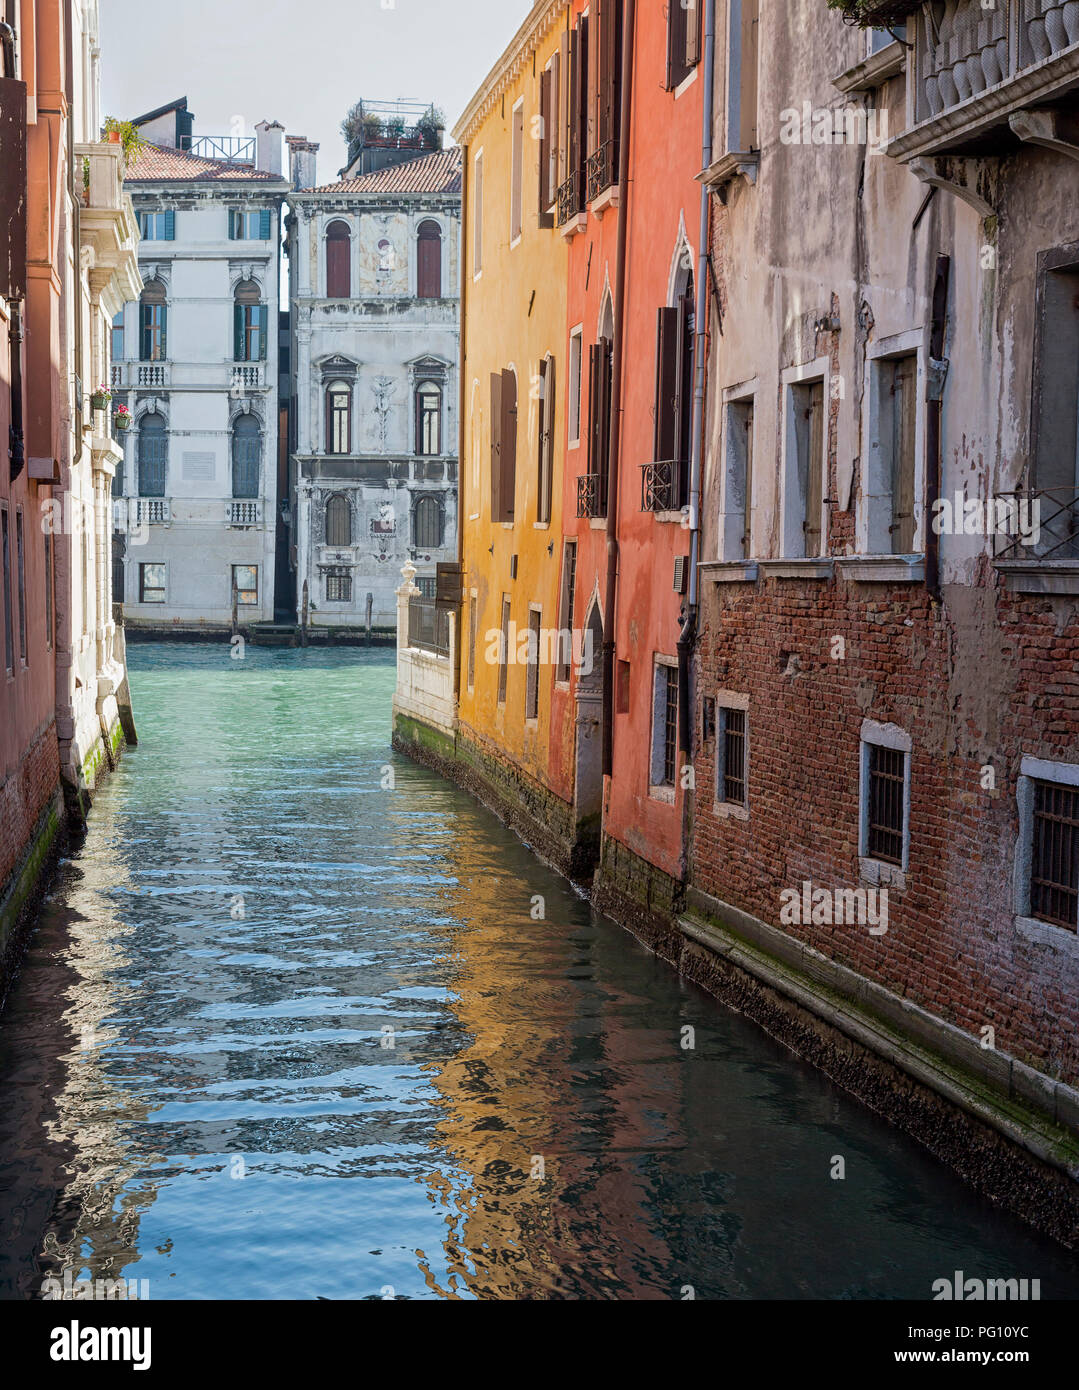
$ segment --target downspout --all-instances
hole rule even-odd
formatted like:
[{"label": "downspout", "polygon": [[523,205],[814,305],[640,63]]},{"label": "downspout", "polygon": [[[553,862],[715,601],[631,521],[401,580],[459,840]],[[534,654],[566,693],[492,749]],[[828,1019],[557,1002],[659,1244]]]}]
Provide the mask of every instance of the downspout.
[{"label": "downspout", "polygon": [[607,778],[613,775],[613,677],[614,671],[616,595],[618,567],[618,490],[621,429],[621,407],[629,198],[628,175],[632,122],[633,71],[636,0],[626,0],[623,23],[622,81],[619,145],[619,203],[616,251],[616,274],[612,353],[611,425],[608,467],[607,506],[607,567],[604,610],[602,729],[602,775]]},{"label": "downspout", "polygon": [[3,77],[15,79],[17,76],[17,63],[16,32],[10,23],[0,20],[0,47],[3,53]]},{"label": "downspout", "polygon": [[[703,449],[703,424],[706,374],[707,321],[709,301],[707,271],[709,263],[710,189],[702,182],[700,202],[699,246],[697,267],[695,325],[694,390],[691,441],[689,506],[690,549],[689,558],[688,598],[677,646],[679,683],[679,747],[683,754],[690,755],[692,746],[692,722],[690,692],[690,661],[695,640],[699,602],[700,507]],[[707,169],[712,162],[714,87],[714,32],[715,0],[706,0],[703,13],[704,39],[702,54],[704,73],[702,125],[702,168]]]},{"label": "downspout", "polygon": [[465,466],[464,450],[466,411],[466,362],[465,343],[468,252],[466,229],[469,158],[470,146],[461,146],[462,167],[461,188],[461,212],[459,223],[458,273],[460,297],[458,354],[459,376],[457,496],[457,562],[461,591],[457,614],[456,650],[454,664],[454,713],[458,712],[461,684],[461,665],[466,649],[466,642],[462,640],[465,613],[469,610],[465,602],[464,579],[464,510]]},{"label": "downspout", "polygon": [[941,254],[937,257],[932,304],[932,313],[926,395],[927,405],[926,492],[926,555],[925,578],[927,591],[933,601],[940,601],[939,559],[939,535],[933,526],[934,504],[940,494],[942,435],[942,399],[949,366],[944,354],[950,267],[950,257]]},{"label": "downspout", "polygon": [[[9,332],[11,367],[9,442],[9,471],[11,481],[19,475],[25,465],[22,346],[24,334],[23,321],[23,303],[21,299],[11,301]],[[17,79],[17,42],[15,29],[7,21],[0,21],[0,49],[3,55],[3,77],[10,79]],[[23,136],[25,141],[26,131],[24,123]]]}]

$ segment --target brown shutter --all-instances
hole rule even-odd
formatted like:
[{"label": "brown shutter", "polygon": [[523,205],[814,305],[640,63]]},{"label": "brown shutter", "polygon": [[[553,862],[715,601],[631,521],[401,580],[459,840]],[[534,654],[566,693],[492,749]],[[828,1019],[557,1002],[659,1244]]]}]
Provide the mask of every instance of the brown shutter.
[{"label": "brown shutter", "polygon": [[685,56],[686,66],[692,68],[700,61],[700,46],[701,12],[700,0],[683,0],[685,12],[686,33]]},{"label": "brown shutter", "polygon": [[597,91],[598,127],[596,141],[597,147],[603,147],[611,137],[611,85],[612,79],[609,34],[612,24],[614,5],[613,0],[597,0],[598,9],[597,20],[597,32],[598,68]]},{"label": "brown shutter", "polygon": [[553,483],[553,462],[556,404],[556,382],[555,359],[552,357],[545,360],[544,393],[545,398],[544,411],[544,461],[543,465],[544,485],[542,501],[543,509],[542,520],[549,522],[551,518]]},{"label": "brown shutter", "polygon": [[553,226],[554,220],[549,211],[553,199],[550,184],[550,168],[554,114],[552,110],[552,74],[549,68],[540,73],[540,100],[541,134],[539,154],[539,227],[548,228]]},{"label": "brown shutter", "polygon": [[683,414],[691,408],[691,398],[686,389],[685,373],[687,364],[685,358],[686,335],[689,304],[687,296],[683,295],[679,300],[676,311],[677,317],[675,372],[675,431],[674,435],[675,447],[672,456],[681,466],[689,461],[682,457],[686,422]]},{"label": "brown shutter", "polygon": [[0,178],[0,293],[11,299],[22,299],[26,290],[27,230],[27,132],[26,83],[10,78],[0,79],[0,168],[3,172]]},{"label": "brown shutter", "polygon": [[599,432],[600,412],[601,349],[600,343],[589,346],[589,422],[588,445],[588,473],[593,474],[600,472],[600,436]]},{"label": "brown shutter", "polygon": [[809,558],[822,556],[821,512],[823,505],[823,480],[824,465],[823,442],[824,417],[823,398],[823,383],[817,382],[809,386],[806,414],[808,437],[808,466],[806,482],[805,554]]},{"label": "brown shutter", "polygon": [[549,430],[548,415],[548,388],[547,377],[548,359],[544,358],[540,361],[538,412],[539,419],[537,465],[537,491],[536,520],[541,523],[548,519],[545,515],[547,440]]},{"label": "brown shutter", "polygon": [[912,356],[894,361],[892,394],[893,402],[893,514],[891,532],[893,553],[908,554],[914,550],[915,527],[914,522],[916,441],[916,358]]},{"label": "brown shutter", "polygon": [[510,369],[502,371],[500,448],[501,480],[501,520],[512,521],[514,516],[515,500],[515,477],[517,430],[517,385],[515,375]]},{"label": "brown shutter", "polygon": [[441,294],[441,239],[422,235],[418,239],[417,292],[419,298],[439,298]]},{"label": "brown shutter", "polygon": [[436,562],[436,607],[454,609],[460,606],[462,599],[462,568],[459,562]]},{"label": "brown shutter", "polygon": [[580,153],[579,148],[579,52],[578,34],[576,29],[571,32],[569,39],[569,76],[567,99],[567,162],[565,175],[566,181],[575,177],[579,166]]},{"label": "brown shutter", "polygon": [[327,238],[326,246],[327,262],[327,298],[348,298],[350,294],[350,238]]},{"label": "brown shutter", "polygon": [[491,521],[501,520],[501,493],[500,434],[502,423],[502,373],[492,373],[490,378],[491,392],[490,431],[491,463]]},{"label": "brown shutter", "polygon": [[586,200],[586,185],[585,174],[589,150],[589,17],[583,14],[579,21],[578,105],[577,109],[579,125],[577,153],[577,164],[574,171],[577,179],[579,206],[583,211]]},{"label": "brown shutter", "polygon": [[607,483],[610,465],[612,388],[613,382],[613,349],[610,341],[605,339],[600,342],[599,366],[600,370],[599,403],[600,419],[599,432],[599,470],[603,476],[602,497],[605,508],[607,496]]},{"label": "brown shutter", "polygon": [[670,308],[661,308],[658,312],[656,387],[655,410],[655,462],[672,461],[675,456],[677,417],[677,397],[679,338],[679,310]]},{"label": "brown shutter", "polygon": [[740,151],[755,150],[759,148],[757,121],[758,93],[758,63],[759,7],[758,0],[743,0],[742,13],[740,76]]}]

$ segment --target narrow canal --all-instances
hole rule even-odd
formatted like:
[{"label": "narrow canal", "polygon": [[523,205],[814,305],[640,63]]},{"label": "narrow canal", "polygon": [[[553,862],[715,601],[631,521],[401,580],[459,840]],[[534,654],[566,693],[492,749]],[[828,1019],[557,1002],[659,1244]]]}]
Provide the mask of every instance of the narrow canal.
[{"label": "narrow canal", "polygon": [[64,865],[0,1024],[0,1297],[39,1297],[44,1277],[146,1280],[150,1299],[561,1298],[930,1298],[932,1282],[962,1269],[968,1276],[1040,1278],[1043,1298],[1079,1296],[1076,1260],[990,1207],[918,1148],[747,1023],[671,973],[618,927],[600,918],[473,799],[389,750],[393,652],[248,650],[238,661],[222,646],[134,646],[129,654],[141,742],[97,799],[86,843]]}]

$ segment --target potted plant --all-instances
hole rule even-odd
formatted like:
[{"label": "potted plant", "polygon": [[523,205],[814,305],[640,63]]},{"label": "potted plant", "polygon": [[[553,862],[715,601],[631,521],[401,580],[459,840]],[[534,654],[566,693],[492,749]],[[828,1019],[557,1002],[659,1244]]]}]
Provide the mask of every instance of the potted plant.
[{"label": "potted plant", "polygon": [[115,431],[125,431],[129,429],[132,422],[132,418],[130,413],[125,405],[121,404],[116,409],[113,415],[113,426]]},{"label": "potted plant", "polygon": [[372,142],[380,138],[383,128],[381,119],[375,112],[365,112],[362,119],[362,126],[363,134],[367,141]]},{"label": "potted plant", "polygon": [[91,406],[93,410],[106,410],[111,400],[111,391],[108,386],[101,384],[97,390],[91,393]]},{"label": "potted plant", "polygon": [[416,124],[416,128],[429,146],[440,147],[442,137],[445,127],[445,116],[439,108],[431,103],[420,117]]},{"label": "potted plant", "polygon": [[130,169],[132,162],[146,143],[143,139],[139,130],[131,121],[124,121],[108,115],[104,123],[104,139],[106,143],[120,143],[122,150],[125,170]]},{"label": "potted plant", "polygon": [[859,28],[890,28],[905,21],[911,15],[923,7],[923,0],[827,0],[828,8],[838,10],[846,23]]},{"label": "potted plant", "polygon": [[400,115],[395,115],[387,118],[383,131],[384,135],[392,139],[399,139],[404,136],[406,127],[405,118]]}]

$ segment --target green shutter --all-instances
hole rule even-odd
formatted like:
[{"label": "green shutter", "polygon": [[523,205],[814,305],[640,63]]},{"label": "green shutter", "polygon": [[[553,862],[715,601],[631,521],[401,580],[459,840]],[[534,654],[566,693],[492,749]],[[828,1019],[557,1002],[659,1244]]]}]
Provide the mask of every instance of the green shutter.
[{"label": "green shutter", "polygon": [[271,211],[268,209],[262,209],[260,213],[260,239],[271,240]]},{"label": "green shutter", "polygon": [[266,360],[267,356],[268,328],[268,306],[263,305],[259,307],[258,311],[259,319],[259,335],[260,351],[259,355],[261,360]]},{"label": "green shutter", "polygon": [[244,351],[244,306],[237,303],[234,307],[234,360],[238,362],[245,360]]},{"label": "green shutter", "polygon": [[228,239],[233,240],[238,239],[237,234],[237,216],[234,209],[229,209],[228,216]]},{"label": "green shutter", "polygon": [[175,240],[175,211],[170,209],[165,212],[165,235],[164,239],[171,241]]},{"label": "green shutter", "polygon": [[160,359],[165,362],[168,358],[167,343],[167,305],[161,305],[161,312]]},{"label": "green shutter", "polygon": [[146,361],[150,358],[149,341],[149,322],[150,308],[146,305],[139,305],[139,346],[140,360]]}]

